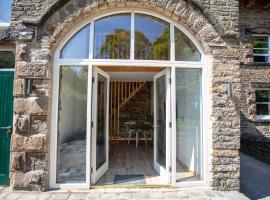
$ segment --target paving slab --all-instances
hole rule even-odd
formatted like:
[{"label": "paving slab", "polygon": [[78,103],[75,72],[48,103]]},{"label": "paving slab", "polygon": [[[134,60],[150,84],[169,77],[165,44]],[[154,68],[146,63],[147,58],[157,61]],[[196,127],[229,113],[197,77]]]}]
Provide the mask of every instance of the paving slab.
[{"label": "paving slab", "polygon": [[270,165],[269,165],[243,153],[241,153],[240,160],[240,191],[248,197],[253,200],[262,199],[268,199],[270,200]]},{"label": "paving slab", "polygon": [[135,188],[131,189],[115,188],[110,188],[106,189],[104,188],[102,189],[80,190],[55,190],[44,192],[37,192],[13,191],[6,189],[0,192],[0,200],[64,200],[112,200],[116,199],[121,200],[151,200],[155,199],[172,200],[186,199],[191,200],[191,199],[196,200],[245,200],[249,199],[242,194],[238,192],[227,192],[213,191],[209,189],[199,188],[185,188],[177,189],[173,188],[169,189],[167,188],[149,189]]}]

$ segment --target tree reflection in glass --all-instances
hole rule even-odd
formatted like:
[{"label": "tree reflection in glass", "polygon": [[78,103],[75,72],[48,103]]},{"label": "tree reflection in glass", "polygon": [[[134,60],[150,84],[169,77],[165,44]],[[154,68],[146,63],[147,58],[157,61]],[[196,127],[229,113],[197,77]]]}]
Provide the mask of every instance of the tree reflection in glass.
[{"label": "tree reflection in glass", "polygon": [[170,27],[168,23],[160,19],[154,17],[141,14],[136,14],[135,17],[135,59],[148,60],[170,60]]},{"label": "tree reflection in glass", "polygon": [[95,22],[95,30],[94,53],[94,58],[101,59],[130,59],[130,37],[131,23],[131,19],[130,14],[118,14],[113,16],[105,17],[100,19]]},{"label": "tree reflection in glass", "polygon": [[175,28],[175,60],[178,61],[200,61],[201,59],[201,54],[191,40],[179,30],[180,29]]}]

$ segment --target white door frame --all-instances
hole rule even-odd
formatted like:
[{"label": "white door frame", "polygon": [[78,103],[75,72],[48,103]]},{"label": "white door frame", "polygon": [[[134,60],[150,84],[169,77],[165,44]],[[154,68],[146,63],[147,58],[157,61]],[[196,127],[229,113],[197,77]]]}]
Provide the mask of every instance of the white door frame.
[{"label": "white door frame", "polygon": [[[94,184],[105,174],[109,167],[109,97],[110,79],[110,75],[105,72],[99,68],[94,66],[92,72],[93,70],[93,78],[94,78],[92,93],[92,123],[93,125],[91,133],[91,141],[92,139],[91,148],[91,184]],[[96,155],[97,125],[97,101],[98,77],[99,74],[106,78],[107,80],[107,90],[106,111],[106,161],[97,171],[96,168]]]},{"label": "white door frame", "polygon": [[[57,159],[57,147],[58,139],[57,135],[58,131],[58,113],[59,91],[59,80],[60,70],[61,64],[55,64],[53,70],[53,80],[52,97],[53,97],[51,113],[51,125],[50,148],[50,163],[49,170],[50,168],[49,180],[49,184],[50,188],[80,188],[85,189],[90,188],[90,165],[87,163],[90,163],[90,147],[91,139],[90,135],[91,127],[91,114],[91,110],[92,76],[92,65],[88,65],[82,64],[84,65],[77,64],[76,66],[84,66],[88,68],[88,72],[87,101],[87,117],[86,130],[87,128],[86,135],[86,183],[56,183]],[[63,65],[66,66],[73,66],[75,65]]]},{"label": "white door frame", "polygon": [[203,170],[202,168],[203,180],[192,181],[176,182],[176,123],[176,68],[192,69],[197,68],[192,66],[190,67],[183,67],[178,65],[174,65],[171,69],[171,94],[172,126],[172,136],[171,152],[172,172],[172,176],[171,184],[175,186],[204,186],[209,185],[209,174],[208,170],[209,170],[208,166],[210,161],[208,157],[210,156],[209,151],[210,139],[212,134],[211,121],[211,110],[212,100],[210,94],[210,88],[212,76],[210,74],[212,67],[212,56],[205,56],[205,60],[204,63],[200,69],[202,74],[201,83],[201,114],[200,112],[201,127],[200,134],[202,138],[202,161],[201,159]]},{"label": "white door frame", "polygon": [[[170,76],[170,68],[167,68],[154,76],[154,146],[154,150],[153,157],[154,155],[153,161],[154,161],[153,165],[155,170],[159,173],[162,183],[166,184],[170,184],[170,178],[171,158],[171,151],[170,153],[171,147],[171,128],[169,124],[171,123],[171,97]],[[165,124],[166,128],[165,127],[166,135],[166,151],[165,155],[166,159],[166,164],[165,168],[160,165],[156,160],[157,156],[157,132],[156,126],[157,128],[156,120],[157,122],[156,115],[156,109],[157,107],[156,102],[156,98],[158,98],[156,88],[156,80],[164,75],[165,77],[166,97],[166,120]]]}]

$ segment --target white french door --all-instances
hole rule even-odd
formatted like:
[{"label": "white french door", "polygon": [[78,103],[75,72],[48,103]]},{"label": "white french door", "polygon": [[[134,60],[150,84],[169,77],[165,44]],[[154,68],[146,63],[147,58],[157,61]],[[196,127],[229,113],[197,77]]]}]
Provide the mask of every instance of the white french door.
[{"label": "white french door", "polygon": [[171,148],[170,150],[171,144],[171,94],[170,77],[170,69],[166,69],[154,76],[154,168],[159,175],[163,184],[169,184],[171,179],[171,173],[170,175],[171,167]]},{"label": "white french door", "polygon": [[93,85],[92,94],[92,121],[91,125],[92,129],[91,134],[91,184],[95,184],[106,172],[109,166],[109,129],[108,125],[109,115],[109,88],[110,78],[109,74],[108,74],[97,67],[93,67],[93,82],[92,87]]}]

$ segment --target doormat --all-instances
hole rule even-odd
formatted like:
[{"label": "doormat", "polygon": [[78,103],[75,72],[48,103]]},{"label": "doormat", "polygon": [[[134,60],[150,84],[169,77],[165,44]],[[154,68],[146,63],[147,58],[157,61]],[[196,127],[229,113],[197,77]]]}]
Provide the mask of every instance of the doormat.
[{"label": "doormat", "polygon": [[113,184],[124,185],[141,185],[146,184],[145,177],[144,175],[115,175],[114,181]]}]

